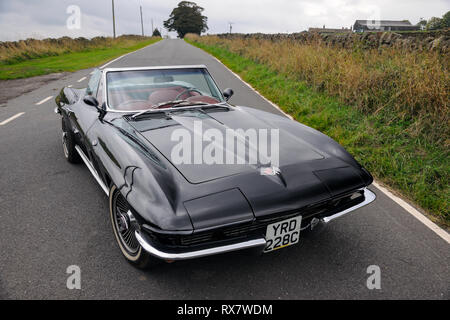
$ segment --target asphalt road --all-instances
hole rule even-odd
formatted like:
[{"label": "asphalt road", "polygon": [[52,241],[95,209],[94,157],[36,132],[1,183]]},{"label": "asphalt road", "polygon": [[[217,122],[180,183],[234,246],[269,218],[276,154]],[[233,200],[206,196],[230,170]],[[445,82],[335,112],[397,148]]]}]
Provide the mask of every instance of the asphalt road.
[{"label": "asphalt road", "polygon": [[[90,74],[91,70],[83,70],[47,84],[38,89],[11,100],[0,111],[0,123],[19,112],[26,112],[0,127],[0,298],[39,299],[55,298],[82,299],[98,298],[103,299],[254,299],[364,299],[401,298],[450,299],[450,247],[446,242],[376,188],[370,187],[377,195],[377,200],[369,206],[335,221],[322,232],[311,234],[301,240],[300,244],[261,256],[249,256],[241,252],[163,265],[151,271],[139,271],[125,261],[116,245],[108,217],[108,200],[84,165],[72,165],[64,160],[60,138],[60,117],[54,114],[54,99],[35,105],[45,98],[56,95],[62,86],[85,87],[87,80],[77,81]],[[194,64],[205,64],[222,89],[230,87],[236,92],[231,102],[277,112],[270,104],[256,94],[212,57],[180,40],[164,40],[112,63],[111,67]],[[66,268],[71,265],[78,265],[81,269],[81,290],[68,290]],[[369,290],[366,285],[369,265],[378,265],[381,271],[381,289]]]}]

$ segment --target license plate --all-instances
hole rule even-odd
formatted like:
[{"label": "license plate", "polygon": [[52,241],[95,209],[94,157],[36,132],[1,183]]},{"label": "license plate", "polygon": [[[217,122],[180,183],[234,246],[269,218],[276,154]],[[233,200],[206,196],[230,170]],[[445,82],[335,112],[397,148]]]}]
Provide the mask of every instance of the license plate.
[{"label": "license plate", "polygon": [[298,216],[293,218],[292,218],[271,224],[267,226],[266,235],[266,246],[264,250],[265,253],[268,252],[286,247],[290,245],[296,244],[299,240],[302,216]]}]

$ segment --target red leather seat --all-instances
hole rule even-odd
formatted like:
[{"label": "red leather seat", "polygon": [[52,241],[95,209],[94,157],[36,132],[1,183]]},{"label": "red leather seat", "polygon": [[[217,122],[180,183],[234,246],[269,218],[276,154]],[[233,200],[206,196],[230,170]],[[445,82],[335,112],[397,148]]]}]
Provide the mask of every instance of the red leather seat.
[{"label": "red leather seat", "polygon": [[154,92],[149,96],[148,100],[152,105],[156,105],[160,103],[175,100],[176,98],[180,93],[180,92],[174,89],[161,89],[159,90]]}]

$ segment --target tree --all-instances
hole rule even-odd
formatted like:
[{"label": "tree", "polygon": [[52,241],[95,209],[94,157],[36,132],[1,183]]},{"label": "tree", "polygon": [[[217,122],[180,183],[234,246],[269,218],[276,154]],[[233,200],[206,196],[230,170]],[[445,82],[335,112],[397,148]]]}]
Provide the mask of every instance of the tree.
[{"label": "tree", "polygon": [[168,20],[164,21],[164,27],[171,31],[175,31],[178,33],[178,37],[182,38],[188,33],[194,33],[199,35],[207,30],[208,30],[207,21],[207,17],[202,15],[204,9],[193,2],[185,1],[181,1],[176,8],[173,9],[170,16]]},{"label": "tree", "polygon": [[442,19],[437,17],[433,17],[429,19],[426,28],[428,30],[437,30],[442,28]]},{"label": "tree", "polygon": [[449,28],[450,26],[450,11],[447,12],[447,13],[443,15],[442,20],[442,28]]},{"label": "tree", "polygon": [[421,19],[417,24],[417,26],[419,26],[421,30],[425,30],[427,24],[427,20],[423,19]]},{"label": "tree", "polygon": [[161,37],[161,35],[160,31],[156,28],[155,28],[152,35],[154,37]]}]

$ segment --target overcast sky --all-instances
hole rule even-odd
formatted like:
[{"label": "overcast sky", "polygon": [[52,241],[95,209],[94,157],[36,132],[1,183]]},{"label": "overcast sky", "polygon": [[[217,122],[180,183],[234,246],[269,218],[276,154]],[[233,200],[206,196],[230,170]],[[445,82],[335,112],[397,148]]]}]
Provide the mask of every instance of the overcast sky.
[{"label": "overcast sky", "polygon": [[[228,22],[233,22],[233,32],[246,33],[258,32],[269,33],[299,32],[311,27],[328,27],[333,28],[350,27],[356,19],[410,20],[414,25],[422,17],[427,19],[433,16],[441,17],[444,13],[450,10],[450,0],[283,0],[199,0],[194,2],[206,9],[204,13],[208,18],[209,33],[223,33],[228,31]],[[31,37],[38,38],[67,36],[76,37],[81,36],[90,38],[97,35],[112,36],[112,23],[111,0],[0,0],[0,41],[9,41]],[[172,9],[178,4],[179,0],[115,0],[117,34],[137,34],[141,33],[139,6],[143,6],[145,33],[150,33],[152,17],[155,27],[162,27],[163,21],[167,19]],[[70,5],[77,5],[81,11],[80,29],[68,29],[67,22],[71,14],[66,11]]]}]

